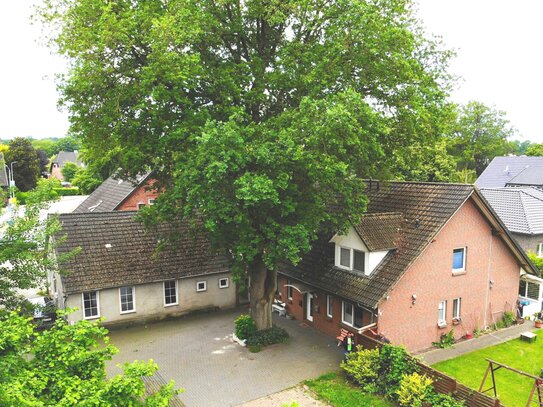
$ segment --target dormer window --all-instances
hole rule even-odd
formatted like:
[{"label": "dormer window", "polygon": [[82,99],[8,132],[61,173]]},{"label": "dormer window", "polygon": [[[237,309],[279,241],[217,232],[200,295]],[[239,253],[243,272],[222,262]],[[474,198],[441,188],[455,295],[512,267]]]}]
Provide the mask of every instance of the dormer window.
[{"label": "dormer window", "polygon": [[350,248],[343,247],[339,247],[339,262],[337,265],[342,268],[363,272],[365,272],[365,252],[358,250]]}]

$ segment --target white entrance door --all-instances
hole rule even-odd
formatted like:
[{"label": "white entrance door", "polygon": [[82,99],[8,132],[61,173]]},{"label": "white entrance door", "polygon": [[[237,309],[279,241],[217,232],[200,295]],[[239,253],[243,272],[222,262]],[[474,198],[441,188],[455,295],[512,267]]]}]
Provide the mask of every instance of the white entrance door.
[{"label": "white entrance door", "polygon": [[306,319],[309,321],[313,321],[313,297],[312,293],[306,293]]}]

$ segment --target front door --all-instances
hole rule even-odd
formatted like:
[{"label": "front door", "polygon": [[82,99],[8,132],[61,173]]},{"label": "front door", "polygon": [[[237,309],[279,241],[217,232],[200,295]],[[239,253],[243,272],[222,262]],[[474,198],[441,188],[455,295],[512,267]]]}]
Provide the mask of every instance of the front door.
[{"label": "front door", "polygon": [[306,318],[307,320],[312,322],[313,320],[313,294],[311,293],[306,293]]}]

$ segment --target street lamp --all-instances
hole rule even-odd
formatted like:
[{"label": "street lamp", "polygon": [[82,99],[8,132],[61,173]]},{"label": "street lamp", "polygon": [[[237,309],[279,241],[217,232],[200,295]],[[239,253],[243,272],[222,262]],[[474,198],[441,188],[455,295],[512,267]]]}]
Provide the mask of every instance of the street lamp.
[{"label": "street lamp", "polygon": [[16,163],[18,163],[18,161],[12,161],[10,164],[10,170],[11,168],[10,175],[10,183],[9,181],[10,187],[10,194],[11,198],[14,198],[14,189],[16,185],[15,184],[14,178],[13,165]]}]

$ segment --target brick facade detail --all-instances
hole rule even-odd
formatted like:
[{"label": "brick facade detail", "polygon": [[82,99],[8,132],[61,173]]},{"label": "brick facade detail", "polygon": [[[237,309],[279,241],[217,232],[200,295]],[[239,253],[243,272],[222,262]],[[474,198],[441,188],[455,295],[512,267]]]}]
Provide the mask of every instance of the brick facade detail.
[{"label": "brick facade detail", "polygon": [[151,179],[146,181],[140,185],[126,198],[121,203],[116,209],[122,211],[129,211],[138,210],[140,204],[149,205],[149,199],[153,200],[157,198],[159,194],[157,190],[152,187],[156,180]]},{"label": "brick facade detail", "polygon": [[[430,347],[432,342],[439,341],[440,335],[454,328],[457,339],[476,328],[482,328],[498,321],[505,311],[515,312],[520,274],[520,265],[499,236],[493,234],[489,224],[471,199],[460,207],[430,244],[407,270],[376,311],[378,326],[373,329],[395,344],[402,344],[413,353]],[[342,328],[353,330],[342,323],[342,298],[333,297],[333,318],[326,317],[326,291],[311,290],[316,295],[313,322],[306,319],[306,298],[294,289],[292,301],[287,299],[286,278],[282,275],[279,282],[281,300],[286,302],[287,313],[330,336],[337,336]],[[455,248],[466,248],[466,264],[464,273],[452,274],[453,252]],[[447,327],[438,328],[438,309],[440,301],[447,301],[446,312]],[[453,299],[461,298],[460,321],[453,323]],[[372,323],[372,313],[368,311],[363,314],[363,326]]]}]

